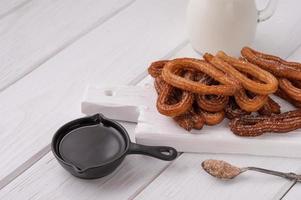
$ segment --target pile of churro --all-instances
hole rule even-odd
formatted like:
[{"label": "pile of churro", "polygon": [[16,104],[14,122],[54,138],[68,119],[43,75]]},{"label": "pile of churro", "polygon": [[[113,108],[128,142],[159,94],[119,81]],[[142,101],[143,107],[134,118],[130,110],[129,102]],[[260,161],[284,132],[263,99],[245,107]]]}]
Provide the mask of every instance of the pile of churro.
[{"label": "pile of churro", "polygon": [[280,105],[271,98],[272,93],[284,99],[292,104],[298,109],[301,105],[301,64],[294,62],[288,62],[278,57],[258,52],[248,47],[244,47],[241,51],[241,58],[236,58],[232,57],[221,51],[214,55],[208,53],[204,54],[203,59],[187,58],[179,58],[172,60],[164,60],[153,62],[148,69],[149,74],[155,79],[154,85],[158,95],[156,106],[158,111],[162,114],[173,118],[180,126],[189,131],[192,129],[201,129],[205,125],[215,125],[220,123],[225,117],[230,120],[229,127],[234,134],[241,136],[259,136],[266,132],[285,133],[296,129],[301,128],[301,110],[297,109],[289,112],[281,113]]}]

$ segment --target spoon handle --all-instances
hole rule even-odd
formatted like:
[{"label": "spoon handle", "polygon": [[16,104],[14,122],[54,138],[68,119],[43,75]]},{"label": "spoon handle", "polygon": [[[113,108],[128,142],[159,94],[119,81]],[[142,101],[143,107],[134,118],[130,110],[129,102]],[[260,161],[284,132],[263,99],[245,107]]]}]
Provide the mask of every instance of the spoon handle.
[{"label": "spoon handle", "polygon": [[290,172],[291,173],[287,173],[271,170],[255,167],[246,167],[241,169],[243,172],[249,170],[255,171],[263,173],[272,175],[277,176],[291,180],[295,180],[299,182],[301,182],[301,175],[298,175],[294,173]]}]

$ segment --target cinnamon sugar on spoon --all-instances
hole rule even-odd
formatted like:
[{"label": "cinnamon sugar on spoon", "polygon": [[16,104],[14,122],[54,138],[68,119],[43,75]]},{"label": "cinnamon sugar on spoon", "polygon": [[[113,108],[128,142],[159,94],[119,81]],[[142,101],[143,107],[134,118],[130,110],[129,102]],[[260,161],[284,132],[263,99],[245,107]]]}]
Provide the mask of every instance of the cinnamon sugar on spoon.
[{"label": "cinnamon sugar on spoon", "polygon": [[291,180],[293,180],[297,182],[301,182],[301,176],[300,174],[296,174],[292,172],[286,172],[288,173],[272,170],[256,167],[246,167],[240,168],[232,165],[226,162],[221,160],[216,160],[210,159],[202,162],[202,168],[208,173],[212,176],[216,177],[217,178],[227,180],[232,179],[244,172],[249,171],[249,170],[267,174],[276,176]]},{"label": "cinnamon sugar on spoon", "polygon": [[238,175],[242,172],[241,169],[226,162],[221,160],[216,160],[210,159],[202,162],[202,166],[205,171],[211,175],[217,178],[224,179],[232,179]]}]

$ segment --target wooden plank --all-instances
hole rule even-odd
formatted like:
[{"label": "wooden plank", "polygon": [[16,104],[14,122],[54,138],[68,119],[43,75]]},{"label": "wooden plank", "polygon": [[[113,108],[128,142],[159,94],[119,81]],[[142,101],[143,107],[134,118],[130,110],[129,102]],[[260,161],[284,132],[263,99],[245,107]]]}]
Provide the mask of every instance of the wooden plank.
[{"label": "wooden plank", "polygon": [[27,163],[21,168],[25,169],[40,158],[44,153],[38,154],[48,145],[55,130],[64,123],[80,116],[80,103],[85,89],[88,84],[98,85],[113,84],[125,84],[144,71],[147,66],[151,61],[163,57],[185,41],[183,26],[185,13],[183,8],[187,2],[182,0],[168,0],[162,1],[158,0],[152,1],[142,0],[136,2],[103,25],[84,37],[28,75],[4,91],[0,95],[0,109],[1,115],[6,117],[0,120],[1,133],[0,138],[1,143],[0,150],[3,162],[0,163],[1,170],[0,175],[2,187],[19,175],[13,172],[21,165]]},{"label": "wooden plank", "polygon": [[[0,192],[0,197],[7,199],[15,197],[19,197],[19,195],[25,196],[25,199],[29,198],[28,193],[37,193],[37,197],[42,198],[49,198],[50,194],[52,197],[52,195],[59,199],[67,196],[71,196],[73,191],[84,191],[83,194],[77,195],[79,199],[85,197],[90,198],[91,193],[95,194],[92,198],[97,195],[97,197],[117,199],[121,197],[116,195],[115,193],[108,189],[99,193],[99,187],[93,191],[93,189],[87,189],[86,183],[80,183],[80,185],[74,185],[74,177],[65,176],[63,179],[61,173],[58,172],[61,168],[57,163],[53,168],[49,169],[45,166],[48,166],[47,159],[44,158],[36,164],[30,169],[23,174],[6,187],[3,190],[3,197]],[[284,164],[282,165],[287,165],[284,163],[293,163],[285,168],[277,168],[280,170],[287,170],[291,169],[290,166],[298,166],[300,160],[291,159],[287,159],[283,160],[280,158],[275,158],[278,160],[274,160],[274,158],[267,158],[267,160],[263,157],[257,157],[231,156],[234,157],[233,162],[239,164],[256,164],[273,168],[276,166],[277,162]],[[281,183],[277,184],[278,188],[277,186],[273,193],[265,194],[262,195],[271,195],[269,196],[263,196],[278,199],[284,194],[286,190],[292,183],[288,181],[282,183],[280,179]],[[192,50],[191,52],[191,47],[187,44],[180,52],[176,53],[173,57],[183,56],[184,55],[198,57]],[[143,182],[143,186],[139,186],[136,190],[131,196],[132,197],[139,193],[139,191],[146,187],[147,184],[157,176],[153,170],[151,179],[146,178],[146,182],[147,183]],[[119,180],[119,176],[115,175],[110,185],[118,185]],[[203,181],[207,184],[211,185],[211,189],[215,191],[215,192],[221,188],[216,189],[215,183],[206,182],[207,179]],[[47,183],[51,182],[51,187],[44,192],[43,192],[42,188],[45,188]],[[142,164],[141,158],[137,158],[135,161],[140,168]],[[251,181],[252,178],[256,179],[258,175],[254,173],[250,173],[252,177],[248,177]],[[226,193],[227,197],[235,199],[231,193],[234,189],[230,192]],[[261,179],[254,183],[250,181],[247,185],[253,188],[251,184],[256,184],[262,180]],[[148,78],[147,78],[138,84],[141,85],[147,82]],[[161,173],[165,166],[159,169],[156,173]],[[183,197],[187,192],[188,189],[181,192]],[[242,158],[245,163],[240,163],[241,159],[237,159],[237,157]],[[252,190],[252,193],[256,190],[261,187],[261,185]],[[42,169],[42,172],[37,175],[34,175],[36,171],[40,172]],[[91,183],[89,186],[92,184],[98,186],[99,182],[95,183]],[[52,179],[50,180],[48,179],[49,175],[48,174],[51,174]],[[53,192],[59,190],[58,196]],[[174,189],[175,188],[183,186],[173,185]],[[130,175],[130,177],[135,176],[136,172]],[[234,186],[232,182],[232,184],[236,191],[238,186]],[[38,177],[43,175],[42,174],[47,174],[48,176]],[[267,188],[264,187],[260,194]],[[269,166],[265,165],[265,162],[269,163]],[[187,174],[188,175],[191,173],[188,169]],[[190,185],[196,185],[187,183],[187,188],[189,184]],[[205,196],[206,198],[211,199],[209,196]],[[201,162],[197,158],[198,164]],[[190,171],[195,171],[194,167]],[[175,173],[181,174],[177,170]],[[71,190],[69,185],[73,185]],[[227,156],[222,158],[224,159],[228,158]],[[197,165],[198,169],[199,170],[200,165]],[[21,191],[20,194],[15,191]],[[190,167],[189,161],[187,166]],[[61,191],[65,191],[63,195]],[[127,193],[124,195],[128,195],[131,193]],[[166,199],[170,199],[169,195]],[[169,168],[168,168],[168,170],[174,170]],[[203,176],[201,173],[200,175],[202,178]],[[258,178],[261,178],[260,174]],[[61,185],[63,185],[61,189],[60,188]],[[270,186],[274,188],[274,185]],[[298,162],[296,165],[295,161]],[[218,186],[221,187],[226,187],[224,186]],[[195,153],[191,155],[196,155]],[[195,160],[194,158],[190,160]],[[160,175],[159,179],[162,177]],[[133,184],[132,182],[128,184]],[[245,192],[246,189],[242,191]],[[184,163],[187,161],[183,161]],[[163,176],[165,172],[163,172]],[[146,190],[148,191],[148,187]],[[121,196],[125,198],[125,196]],[[174,198],[173,196],[170,198]],[[153,181],[156,182],[157,180]],[[293,160],[293,162],[290,161]],[[190,176],[196,176],[195,175]],[[166,176],[169,177],[169,175]],[[52,180],[55,179],[55,181]],[[153,191],[153,189],[150,190]],[[140,198],[140,196],[137,197]]]},{"label": "wooden plank", "polygon": [[[170,162],[160,161],[154,158],[138,155],[133,155],[127,156],[121,166],[112,174],[104,178],[93,180],[83,180],[74,177],[64,170],[55,159],[51,152],[49,153],[39,161],[32,167],[25,172],[9,185],[0,191],[0,199],[54,199],[58,200],[73,199],[85,199],[89,200],[98,199],[108,199],[112,200],[116,199],[131,199],[131,196],[142,189],[158,175]],[[133,136],[134,124],[123,124],[129,132],[131,136]]]},{"label": "wooden plank", "polygon": [[134,1],[132,0],[114,0],[110,1],[102,0],[80,0],[75,2],[71,0],[60,1],[44,0],[32,0],[10,14],[0,21],[0,58],[1,62],[0,69],[0,91],[7,87],[42,64],[47,60],[96,27],[104,22],[119,11]]},{"label": "wooden plank", "polygon": [[156,179],[143,191],[134,200],[159,199],[157,200],[172,199],[176,200],[185,199],[252,199],[278,199],[278,190],[281,190],[283,186],[290,184],[290,182],[281,178],[268,175],[261,174],[254,172],[248,172],[230,181],[223,181],[213,178],[201,169],[201,162],[206,159],[222,159],[238,166],[255,166],[284,171],[293,171],[299,168],[301,163],[301,159],[291,159],[267,157],[261,157],[234,155],[200,154],[192,154],[184,153],[174,162]]},{"label": "wooden plank", "polygon": [[[110,189],[105,189],[108,191],[103,191],[98,189],[95,192],[95,187],[91,188],[85,188],[91,186],[91,184],[87,184],[88,181],[80,180],[73,177],[66,172],[64,174],[60,165],[56,161],[51,153],[49,153],[36,163],[28,170],[15,179],[15,180],[4,188],[0,193],[0,198],[6,199],[23,197],[25,199],[33,197],[30,195],[33,194],[35,198],[49,198],[49,194],[52,194],[59,189],[60,190],[56,199],[62,199],[72,194],[66,194],[66,188],[64,186],[69,184],[65,182],[79,181],[78,186],[83,193],[75,195],[73,195],[82,200],[82,196],[91,198],[90,194],[95,194],[92,198],[126,199],[131,199],[151,182],[166,168],[170,165],[170,162],[164,162],[151,158],[140,156],[130,156],[125,159],[125,164],[114,175],[101,179],[93,181],[93,184],[97,184],[100,188],[116,187],[116,184],[120,186],[120,181],[125,181],[124,185],[129,185],[131,187],[123,188],[117,193],[112,194]],[[134,132],[135,124],[132,123],[120,122],[126,128],[129,133],[131,140],[135,142],[135,137]],[[54,178],[55,180],[52,185],[54,186],[43,192],[38,188],[41,186],[45,187],[44,183],[49,184],[49,181],[53,181]],[[40,178],[33,181],[29,181],[29,184],[24,182],[24,181],[32,179],[33,174]],[[51,180],[43,180],[42,184],[38,181],[45,178],[43,177],[51,177]],[[24,194],[16,191],[23,187]],[[131,181],[137,178],[135,177],[144,177],[137,180],[139,181]],[[181,51],[171,56],[175,57],[182,52]],[[145,84],[142,80],[138,85]],[[148,163],[150,162],[155,165],[152,166]],[[163,57],[169,58],[169,53],[168,55]],[[135,84],[132,80],[130,84]],[[130,164],[131,168],[126,167]],[[37,171],[41,173],[32,173]],[[66,195],[62,195],[63,192]],[[60,177],[53,178],[57,176]]]},{"label": "wooden plank", "polygon": [[[43,146],[46,137],[49,139],[52,132],[63,122],[78,116],[80,94],[83,90],[83,83],[97,83],[97,81],[104,83],[106,81],[120,84],[124,80],[112,80],[118,71],[125,79],[131,80],[132,76],[131,72],[135,74],[142,72],[145,66],[152,60],[158,59],[166,53],[166,49],[171,49],[171,46],[181,40],[183,31],[177,16],[182,15],[180,7],[177,9],[168,9],[170,5],[179,4],[173,0],[173,4],[169,0],[165,3],[151,1],[152,5],[146,4],[146,7],[138,12],[142,16],[147,15],[147,22],[151,21],[154,23],[146,23],[139,20],[136,26],[138,31],[134,30],[126,32],[123,40],[113,41],[101,40],[106,45],[97,48],[95,47],[98,40],[92,40],[89,36],[81,40],[89,41],[87,45],[72,45],[73,55],[66,50],[56,57],[59,61],[51,61],[22,80],[5,91],[10,97],[3,101],[4,105],[2,111],[7,114],[16,111],[15,119],[11,113],[8,118],[1,126],[6,128],[4,132],[10,132],[10,134],[15,134],[20,130],[19,139],[13,140],[8,136],[3,138],[10,140],[11,147],[6,145],[6,151],[3,158],[17,159],[13,166],[9,162],[5,164],[13,168],[19,165],[31,155],[35,155],[36,150],[31,148],[35,145]],[[166,27],[160,22],[160,32],[152,32],[156,22],[162,20],[171,21],[175,24],[165,23],[171,26]],[[129,27],[130,24],[128,20],[124,20],[128,14],[124,15],[124,11],[117,16],[122,27]],[[69,73],[63,72],[57,74],[58,77],[52,76],[47,78],[46,73],[52,74],[63,66],[69,69]],[[33,186],[39,188],[39,181],[43,181],[40,175],[31,181],[35,182]],[[134,45],[125,46],[129,43],[125,42],[127,38],[132,38],[132,41],[138,37]],[[156,8],[157,14],[150,16],[147,11]],[[90,54],[89,45],[94,51],[98,50],[98,54],[93,51],[93,55],[86,56],[88,50]],[[126,69],[120,68],[113,69],[108,68],[117,65],[130,67]],[[105,56],[99,57],[98,55],[113,55],[113,53],[117,54],[113,59],[109,59]],[[110,33],[114,33],[111,29],[110,19],[108,27],[103,30]],[[76,74],[76,70],[71,70],[71,66],[81,68],[78,72],[83,76]],[[8,186],[12,184],[16,187],[21,183],[17,180],[24,180],[22,179],[17,179]],[[9,106],[9,100],[11,101],[16,98],[16,106]],[[13,152],[19,148],[15,144],[18,140],[21,151],[17,153]],[[65,192],[70,190],[70,195],[74,193],[74,188],[65,188]],[[33,137],[35,141],[29,141],[23,138]],[[104,67],[105,64],[107,70],[97,69],[99,66]],[[174,10],[173,16],[169,16],[167,11],[171,12]],[[173,34],[167,30],[174,31],[176,28],[177,34]],[[9,189],[3,196],[10,195]],[[47,197],[51,198],[54,193],[49,193]],[[111,190],[110,195],[114,195],[115,190]],[[38,79],[36,75],[45,74]],[[163,44],[161,43],[168,38],[168,42]],[[8,128],[2,125],[14,125]],[[48,135],[36,136],[39,133]],[[113,43],[113,48],[107,43]],[[49,70],[51,65],[55,70]],[[5,97],[1,95],[0,102]],[[11,192],[11,197],[17,193]],[[100,62],[96,60],[106,58]],[[94,65],[88,69],[84,67]],[[25,188],[18,190],[13,190],[20,192]],[[106,72],[107,77],[101,73]],[[117,51],[117,47],[123,48]],[[21,95],[24,99],[18,99]],[[37,124],[39,120],[43,124]],[[131,25],[129,29],[134,29]],[[61,84],[63,79],[65,84]],[[75,57],[76,61],[71,59]],[[139,32],[142,27],[143,31]],[[177,6],[185,6],[181,4]],[[97,34],[101,34],[96,30]],[[133,37],[129,36],[133,33]],[[133,50],[130,55],[128,53]],[[125,72],[122,70],[130,70]],[[67,99],[63,99],[64,95]],[[36,123],[37,127],[33,127]],[[39,190],[43,190],[45,186]],[[168,14],[168,19],[165,18]],[[154,33],[154,38],[151,37]],[[8,106],[8,109],[3,109]],[[23,177],[24,173],[19,178]],[[96,190],[100,189],[97,186]],[[144,32],[151,32],[147,34]],[[41,101],[45,103],[38,103]],[[13,150],[7,150],[9,148]],[[31,176],[26,179],[30,179]],[[32,190],[26,190],[27,192]]]},{"label": "wooden plank", "polygon": [[166,162],[162,161],[157,161],[153,158],[146,158],[141,156],[135,155],[127,157],[118,170],[113,174],[101,179],[93,180],[84,180],[73,177],[61,168],[50,152],[39,162],[23,174],[21,177],[17,178],[18,182],[14,182],[0,191],[0,195],[1,199],[55,199],[59,200],[72,199],[85,200],[108,199],[112,200],[127,199],[131,199],[131,196],[139,191],[155,178],[160,171],[164,170]]},{"label": "wooden plank", "polygon": [[31,0],[1,0],[0,13],[0,19],[13,12],[17,9],[23,6]]},{"label": "wooden plank", "polygon": [[[292,184],[292,188],[289,189],[283,198],[283,200],[293,200],[300,199],[301,193],[301,187],[300,183],[294,183],[296,184]],[[301,174],[301,168],[300,168],[295,172]]]}]

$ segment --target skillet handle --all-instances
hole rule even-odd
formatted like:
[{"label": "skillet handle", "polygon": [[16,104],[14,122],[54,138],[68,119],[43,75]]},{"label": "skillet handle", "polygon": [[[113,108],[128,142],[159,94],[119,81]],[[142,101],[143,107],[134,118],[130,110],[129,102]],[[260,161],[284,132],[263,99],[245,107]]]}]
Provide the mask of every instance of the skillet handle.
[{"label": "skillet handle", "polygon": [[165,146],[150,146],[142,145],[134,143],[130,143],[130,148],[129,146],[128,154],[141,154],[157,158],[162,160],[169,161],[174,160],[177,156],[178,153],[177,150],[171,147]]}]

